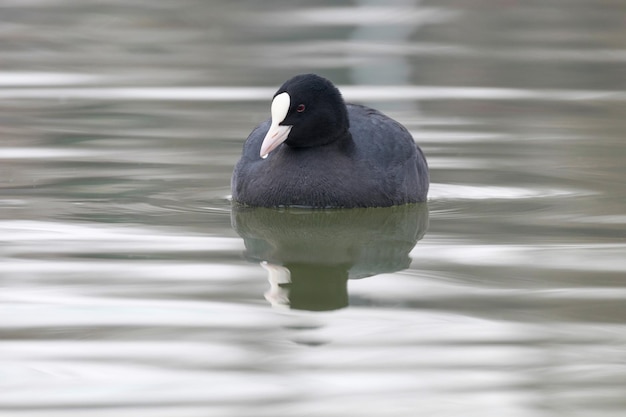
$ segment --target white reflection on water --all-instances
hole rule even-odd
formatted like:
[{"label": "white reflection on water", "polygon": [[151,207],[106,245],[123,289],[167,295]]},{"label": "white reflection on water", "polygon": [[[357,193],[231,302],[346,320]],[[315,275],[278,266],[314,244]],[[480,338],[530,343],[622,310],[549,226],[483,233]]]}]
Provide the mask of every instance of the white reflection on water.
[{"label": "white reflection on water", "polygon": [[[429,192],[429,200],[435,200],[450,199],[461,200],[526,199],[533,198],[586,195],[595,194],[590,191],[571,189],[561,189],[541,187],[527,188],[507,186],[509,187],[485,185],[440,184],[438,183],[432,183]],[[468,163],[459,164],[455,159],[454,163],[446,164],[437,158],[437,166],[449,166],[457,168],[482,167],[487,166],[477,161],[464,161]]]},{"label": "white reflection on water", "polygon": [[626,252],[626,244],[566,244],[544,245],[540,244],[526,245],[477,245],[467,244],[459,245],[451,244],[432,246],[423,245],[413,250],[411,254],[415,262],[443,262],[470,265],[480,265],[517,267],[561,270],[607,272],[621,272],[626,271],[626,257],[619,257]]},{"label": "white reflection on water", "polygon": [[87,157],[95,155],[93,151],[81,149],[61,149],[55,148],[31,147],[27,148],[11,147],[0,148],[0,160],[4,159],[8,160],[13,159],[43,159],[47,160],[52,159],[61,159],[66,160],[70,159],[83,160]]},{"label": "white reflection on water", "polygon": [[[381,36],[365,41],[359,39],[332,41],[313,41],[288,43],[281,45],[281,51],[293,57],[300,57],[304,59],[323,50],[326,55],[332,54],[339,59],[345,59],[344,54],[351,53],[358,57],[362,60],[373,56],[390,58],[396,56],[406,58],[413,56],[433,56],[477,58],[510,61],[525,61],[529,60],[567,62],[600,62],[609,63],[626,61],[626,50],[618,49],[571,49],[561,48],[557,49],[525,48],[518,48],[505,50],[496,48],[474,48],[457,44],[415,42],[398,39],[392,42]],[[275,45],[265,45],[261,47],[269,49]],[[377,26],[367,25],[374,30]]]},{"label": "white reflection on water", "polygon": [[[51,160],[93,162],[103,161],[114,162],[145,163],[153,163],[161,165],[179,165],[187,161],[192,162],[194,158],[197,159],[197,153],[191,150],[179,149],[176,154],[176,159],[170,156],[174,153],[170,150],[156,149],[147,149],[137,146],[141,152],[130,153],[122,149],[99,149],[69,148],[71,147],[57,148],[35,147],[4,147],[0,148],[0,160],[40,160],[47,161]],[[126,147],[130,144],[130,140],[125,140]]]},{"label": "white reflection on water", "polygon": [[323,26],[344,25],[417,25],[427,23],[435,24],[448,22],[456,18],[459,14],[458,12],[441,8],[415,7],[415,4],[401,6],[396,5],[378,7],[361,5],[356,11],[353,7],[311,8],[291,10],[288,18],[283,18],[275,12],[267,13],[257,13],[248,20],[257,21],[261,17],[272,21],[276,26],[294,26],[319,25]]},{"label": "white reflection on water", "polygon": [[[597,101],[620,102],[626,101],[626,92],[619,90],[569,90],[545,89],[541,90],[505,88],[404,86],[354,86],[338,86],[347,100],[364,101],[387,101],[426,100],[524,100],[547,101]],[[41,99],[68,100],[72,99],[109,100],[205,101],[268,101],[275,91],[276,87],[195,87],[191,88],[177,87],[105,87],[103,88],[36,88],[0,89],[0,99]]]},{"label": "white reflection on water", "polygon": [[[12,243],[10,247],[6,248],[6,253],[13,254],[24,248],[30,253],[54,251],[56,253],[108,253],[118,251],[133,251],[145,250],[149,252],[172,251],[200,251],[237,250],[243,247],[240,239],[221,237],[183,235],[163,230],[152,230],[136,226],[131,228],[102,225],[75,224],[38,221],[27,221],[13,220],[11,221],[0,221],[0,229],[3,241]],[[49,246],[49,242],[57,242],[55,246]]]},{"label": "white reflection on water", "polygon": [[102,83],[103,77],[90,74],[71,73],[58,73],[52,72],[48,73],[38,72],[4,72],[0,71],[0,86],[15,87],[50,86],[90,84]]}]

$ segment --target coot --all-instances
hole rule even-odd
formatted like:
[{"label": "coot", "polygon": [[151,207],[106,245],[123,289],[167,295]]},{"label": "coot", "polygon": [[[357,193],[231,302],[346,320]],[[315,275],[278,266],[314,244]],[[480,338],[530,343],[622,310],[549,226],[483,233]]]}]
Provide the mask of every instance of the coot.
[{"label": "coot", "polygon": [[274,95],[271,107],[271,118],[255,128],[245,142],[241,158],[235,166],[231,183],[233,201],[244,205],[270,207],[351,208],[356,207],[384,207],[426,201],[429,184],[429,174],[426,159],[408,131],[398,122],[371,108],[365,106],[345,103],[339,91],[330,81],[315,74],[301,74],[285,82]]}]

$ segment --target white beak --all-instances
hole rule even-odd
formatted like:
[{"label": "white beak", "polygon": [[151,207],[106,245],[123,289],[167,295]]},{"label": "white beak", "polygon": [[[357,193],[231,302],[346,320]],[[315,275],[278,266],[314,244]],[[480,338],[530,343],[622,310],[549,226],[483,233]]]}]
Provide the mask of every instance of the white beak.
[{"label": "white beak", "polygon": [[260,155],[263,159],[267,158],[268,154],[286,140],[292,127],[292,126],[279,125],[286,118],[290,105],[290,97],[288,93],[284,92],[276,96],[273,100],[271,106],[271,125],[262,143],[260,151]]}]

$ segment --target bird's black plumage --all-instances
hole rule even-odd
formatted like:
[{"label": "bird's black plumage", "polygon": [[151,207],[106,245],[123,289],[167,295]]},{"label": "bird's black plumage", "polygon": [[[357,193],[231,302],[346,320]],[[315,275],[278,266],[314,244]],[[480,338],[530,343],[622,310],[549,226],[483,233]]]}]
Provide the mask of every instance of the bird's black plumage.
[{"label": "bird's black plumage", "polygon": [[292,127],[283,143],[272,149],[264,160],[260,155],[261,145],[270,129],[271,120],[264,121],[252,131],[244,145],[242,155],[234,170],[231,183],[233,200],[243,205],[270,207],[292,206],[323,208],[338,207],[381,207],[426,201],[429,184],[429,174],[426,159],[408,131],[399,123],[376,110],[363,106],[344,103],[340,93],[330,81],[313,74],[303,74],[288,80],[277,92],[274,97],[287,92],[289,99],[289,107],[280,125]]}]

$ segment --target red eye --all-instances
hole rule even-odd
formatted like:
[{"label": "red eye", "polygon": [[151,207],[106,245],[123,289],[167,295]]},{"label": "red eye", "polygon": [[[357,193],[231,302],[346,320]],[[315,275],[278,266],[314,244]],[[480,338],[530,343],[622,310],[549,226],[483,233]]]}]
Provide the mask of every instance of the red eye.
[{"label": "red eye", "polygon": [[302,112],[305,110],[305,105],[303,104],[299,104],[296,109],[296,111],[301,113]]}]

